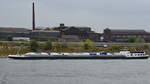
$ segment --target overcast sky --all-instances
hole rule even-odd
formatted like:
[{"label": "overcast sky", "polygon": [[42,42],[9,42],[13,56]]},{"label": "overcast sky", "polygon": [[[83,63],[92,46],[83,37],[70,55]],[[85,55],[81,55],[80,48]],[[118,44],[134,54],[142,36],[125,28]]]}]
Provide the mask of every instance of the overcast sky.
[{"label": "overcast sky", "polygon": [[[59,26],[59,23],[65,23],[65,25],[70,26],[86,26],[91,27],[94,31],[98,32],[102,32],[103,30],[104,29],[108,27],[114,29],[144,29],[148,31],[150,31],[150,0],[35,0],[36,12],[36,26],[47,26],[51,27],[55,26]],[[32,0],[0,0],[0,26],[9,27],[11,26],[16,27],[20,27],[31,28],[32,26]]]}]

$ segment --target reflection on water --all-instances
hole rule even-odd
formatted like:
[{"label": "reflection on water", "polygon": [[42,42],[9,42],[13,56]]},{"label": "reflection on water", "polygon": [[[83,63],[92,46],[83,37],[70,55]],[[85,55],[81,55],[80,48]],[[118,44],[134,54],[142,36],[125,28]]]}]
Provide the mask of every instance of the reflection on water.
[{"label": "reflection on water", "polygon": [[138,60],[20,60],[4,59],[0,59],[0,84],[150,84],[150,79],[149,81],[150,75],[150,59]]}]

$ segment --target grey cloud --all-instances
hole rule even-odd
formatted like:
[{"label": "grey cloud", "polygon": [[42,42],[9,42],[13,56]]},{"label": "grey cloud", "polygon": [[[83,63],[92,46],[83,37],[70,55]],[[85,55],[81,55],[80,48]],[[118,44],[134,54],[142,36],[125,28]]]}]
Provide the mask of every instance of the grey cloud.
[{"label": "grey cloud", "polygon": [[[36,24],[42,26],[57,26],[60,24],[59,23],[63,22],[68,25],[81,26],[89,26],[93,28],[93,30],[95,30],[101,32],[105,27],[116,28],[131,28],[135,29],[139,28],[143,28],[150,31],[148,27],[149,27],[150,17],[150,4],[149,6],[150,1],[148,0],[35,0],[36,8]],[[26,27],[30,28],[31,26],[31,15],[32,5],[31,7],[32,0],[0,0],[1,1],[0,6],[0,13],[1,11],[0,18],[0,26],[9,26]]]}]

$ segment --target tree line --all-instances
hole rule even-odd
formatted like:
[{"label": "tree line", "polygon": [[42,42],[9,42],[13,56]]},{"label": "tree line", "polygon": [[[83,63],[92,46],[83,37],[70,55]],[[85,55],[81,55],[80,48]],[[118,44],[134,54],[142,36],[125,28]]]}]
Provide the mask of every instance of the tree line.
[{"label": "tree line", "polygon": [[[39,47],[40,48],[44,50],[47,50],[56,52],[60,52],[64,50],[64,52],[66,48],[68,51],[68,49],[72,51],[73,51],[79,46],[77,44],[73,44],[69,46],[65,43],[67,42],[55,42],[53,45],[52,42],[53,41],[49,40],[45,42],[39,43],[39,42],[35,40],[31,40],[30,43],[30,50],[34,52],[38,51]],[[85,42],[81,42],[80,47],[82,47],[84,50],[88,50],[92,48],[92,47],[96,47],[95,46],[91,40],[87,39]]]}]

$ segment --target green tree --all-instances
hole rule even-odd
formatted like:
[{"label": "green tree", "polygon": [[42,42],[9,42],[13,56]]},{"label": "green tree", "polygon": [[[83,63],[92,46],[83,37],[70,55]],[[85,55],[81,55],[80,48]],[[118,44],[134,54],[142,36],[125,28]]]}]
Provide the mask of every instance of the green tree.
[{"label": "green tree", "polygon": [[35,50],[36,52],[39,46],[37,41],[35,40],[31,40],[30,43],[30,50],[35,52]]},{"label": "green tree", "polygon": [[55,52],[57,52],[61,51],[62,47],[61,43],[57,42],[55,44],[54,42],[53,48]]},{"label": "green tree", "polygon": [[128,42],[133,43],[144,43],[145,41],[145,40],[139,37],[131,36],[133,37],[129,37],[125,40]]},{"label": "green tree", "polygon": [[14,38],[10,35],[8,35],[7,39],[8,41],[12,41],[12,38]]},{"label": "green tree", "polygon": [[51,50],[52,48],[52,44],[51,40],[48,40],[45,44],[45,50]]},{"label": "green tree", "polygon": [[135,39],[137,40],[135,41],[136,45],[136,49],[139,50],[144,50],[144,44],[145,40],[139,37]]},{"label": "green tree", "polygon": [[29,44],[27,42],[23,41],[21,41],[20,46],[27,46]]},{"label": "green tree", "polygon": [[3,42],[0,42],[0,46],[2,46]]},{"label": "green tree", "polygon": [[137,37],[135,40],[136,43],[144,43],[145,41],[143,38]]},{"label": "green tree", "polygon": [[92,48],[93,44],[91,40],[87,39],[84,44],[84,49],[86,50],[90,50],[88,49]]},{"label": "green tree", "polygon": [[80,41],[80,47],[84,47],[84,42],[82,41]]},{"label": "green tree", "polygon": [[72,51],[76,50],[78,46],[77,44],[73,44],[69,46],[69,49]]},{"label": "green tree", "polygon": [[144,44],[144,49],[150,49],[150,46],[148,44]]},{"label": "green tree", "polygon": [[62,42],[61,44],[63,49],[69,48],[68,47],[68,46],[66,42]]},{"label": "green tree", "polygon": [[134,43],[135,42],[137,37],[133,36],[132,37],[128,37],[126,40],[126,42]]},{"label": "green tree", "polygon": [[84,49],[87,50],[89,49],[89,46],[86,42],[84,45]]},{"label": "green tree", "polygon": [[92,48],[93,44],[92,41],[88,39],[87,38],[86,42],[90,48],[91,46]]}]

